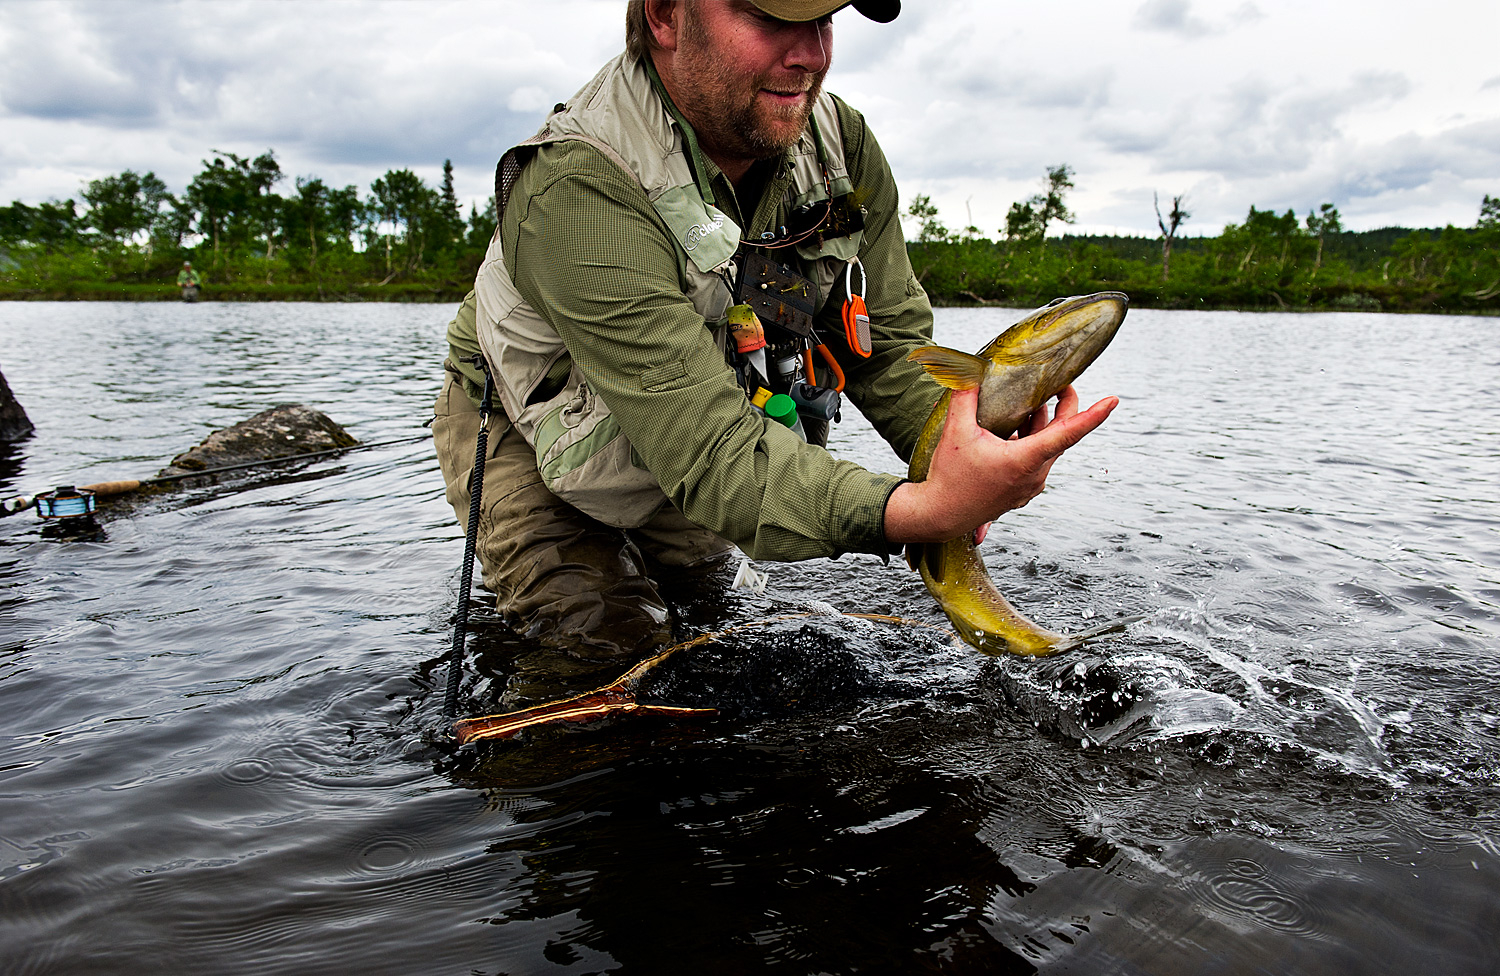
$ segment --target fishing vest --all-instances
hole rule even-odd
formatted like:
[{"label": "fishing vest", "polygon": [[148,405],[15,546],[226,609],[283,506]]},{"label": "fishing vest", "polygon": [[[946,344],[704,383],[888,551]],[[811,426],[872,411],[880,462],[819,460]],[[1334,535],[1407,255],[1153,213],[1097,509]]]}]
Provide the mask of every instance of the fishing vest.
[{"label": "fishing vest", "polygon": [[[541,480],[555,495],[593,518],[615,527],[630,528],[647,523],[667,499],[653,474],[642,464],[604,402],[574,365],[560,393],[536,403],[530,400],[566,349],[557,332],[521,296],[506,268],[498,226],[475,281],[477,334],[507,416],[536,453]],[[611,61],[565,105],[559,106],[536,135],[507,151],[496,168],[496,212],[502,216],[516,179],[541,146],[572,140],[591,145],[640,184],[686,260],[687,297],[725,349],[725,315],[730,297],[721,274],[734,276],[742,229],[727,215],[706,200],[695,179],[688,142],[654,86],[645,62],[626,54]],[[814,105],[814,123],[793,148],[792,208],[849,193],[850,185],[835,104],[825,92]],[[805,275],[816,283],[820,308],[846,263],[858,253],[861,234],[797,248]]]}]

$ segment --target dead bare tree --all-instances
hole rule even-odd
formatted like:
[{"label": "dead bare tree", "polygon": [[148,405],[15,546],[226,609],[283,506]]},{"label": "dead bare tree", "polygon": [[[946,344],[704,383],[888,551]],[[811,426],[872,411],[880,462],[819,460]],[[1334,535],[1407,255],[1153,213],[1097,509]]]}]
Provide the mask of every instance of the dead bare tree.
[{"label": "dead bare tree", "polygon": [[1182,207],[1185,195],[1174,196],[1172,200],[1172,208],[1165,221],[1160,211],[1158,194],[1153,192],[1153,203],[1158,221],[1163,237],[1162,280],[1168,281],[1172,246],[1178,227],[1192,215]]}]

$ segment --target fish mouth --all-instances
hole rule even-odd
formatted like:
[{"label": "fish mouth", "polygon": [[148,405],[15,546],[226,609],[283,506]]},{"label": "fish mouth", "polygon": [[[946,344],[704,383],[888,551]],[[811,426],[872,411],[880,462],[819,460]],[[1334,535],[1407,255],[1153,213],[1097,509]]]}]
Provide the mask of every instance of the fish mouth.
[{"label": "fish mouth", "polygon": [[1099,329],[1115,326],[1122,320],[1128,308],[1129,300],[1125,293],[1112,291],[1059,299],[1037,311],[1042,316],[1032,329],[1039,337],[1057,342]]}]

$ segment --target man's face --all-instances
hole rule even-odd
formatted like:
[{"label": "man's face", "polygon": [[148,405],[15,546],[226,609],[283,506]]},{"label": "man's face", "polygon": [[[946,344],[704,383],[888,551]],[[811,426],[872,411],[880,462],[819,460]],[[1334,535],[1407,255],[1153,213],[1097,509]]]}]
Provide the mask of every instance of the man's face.
[{"label": "man's face", "polygon": [[706,3],[688,2],[681,4],[683,20],[674,59],[675,99],[709,153],[756,160],[779,156],[802,134],[831,62],[831,16],[811,23],[794,23],[773,19],[745,0]]}]

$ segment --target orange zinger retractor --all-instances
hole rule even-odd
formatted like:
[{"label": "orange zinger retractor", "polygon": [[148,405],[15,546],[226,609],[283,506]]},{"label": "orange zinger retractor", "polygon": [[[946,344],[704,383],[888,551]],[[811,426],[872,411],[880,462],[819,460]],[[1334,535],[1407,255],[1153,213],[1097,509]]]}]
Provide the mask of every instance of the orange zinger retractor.
[{"label": "orange zinger retractor", "polygon": [[[864,297],[867,285],[867,280],[863,266],[856,256],[846,264],[845,279],[845,288],[846,298],[842,308],[842,320],[849,348],[856,354],[865,358],[870,357],[873,351],[870,334],[870,320]],[[860,269],[860,294],[854,294],[852,288],[852,270],[857,264]]]}]

